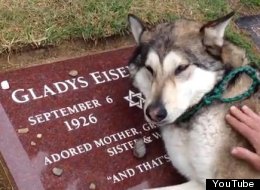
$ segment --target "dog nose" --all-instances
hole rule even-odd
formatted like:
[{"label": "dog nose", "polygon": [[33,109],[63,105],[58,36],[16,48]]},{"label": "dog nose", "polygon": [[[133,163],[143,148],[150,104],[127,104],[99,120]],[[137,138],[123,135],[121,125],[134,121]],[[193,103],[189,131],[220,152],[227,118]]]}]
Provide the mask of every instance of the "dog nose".
[{"label": "dog nose", "polygon": [[151,104],[147,107],[146,111],[146,115],[153,121],[157,122],[161,121],[166,118],[167,114],[167,112],[165,108],[162,104],[163,103],[156,102]]}]

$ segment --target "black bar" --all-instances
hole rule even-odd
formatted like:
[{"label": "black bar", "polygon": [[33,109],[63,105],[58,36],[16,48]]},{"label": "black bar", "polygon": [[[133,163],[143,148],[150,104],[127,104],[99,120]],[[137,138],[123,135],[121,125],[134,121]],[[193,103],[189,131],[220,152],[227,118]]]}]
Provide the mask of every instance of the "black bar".
[{"label": "black bar", "polygon": [[260,179],[207,179],[206,182],[206,190],[227,190],[225,189],[232,190],[251,190],[255,189],[260,190]]}]

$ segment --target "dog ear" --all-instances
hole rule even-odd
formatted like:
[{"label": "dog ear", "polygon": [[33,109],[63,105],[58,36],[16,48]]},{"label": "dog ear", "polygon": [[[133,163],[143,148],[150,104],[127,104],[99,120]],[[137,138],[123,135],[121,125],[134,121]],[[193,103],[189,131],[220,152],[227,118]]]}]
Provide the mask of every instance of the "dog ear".
[{"label": "dog ear", "polygon": [[128,16],[128,20],[131,30],[132,33],[136,42],[138,43],[136,44],[140,44],[141,38],[142,35],[145,30],[145,28],[143,22],[136,16],[132,14],[129,14]]},{"label": "dog ear", "polygon": [[209,22],[202,27],[200,31],[203,33],[203,43],[206,47],[209,52],[216,56],[219,56],[221,52],[221,49],[224,43],[224,36],[225,30],[233,16],[234,16],[235,12],[232,12],[227,15],[221,18]]}]

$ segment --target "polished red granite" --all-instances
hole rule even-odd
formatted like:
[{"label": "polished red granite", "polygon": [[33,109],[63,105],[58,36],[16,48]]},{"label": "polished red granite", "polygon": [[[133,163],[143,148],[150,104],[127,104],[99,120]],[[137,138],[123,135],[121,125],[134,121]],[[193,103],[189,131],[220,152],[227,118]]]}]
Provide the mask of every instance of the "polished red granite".
[{"label": "polished red granite", "polygon": [[[1,74],[0,79],[1,86],[0,93],[0,148],[2,156],[13,178],[15,189],[24,190],[40,190],[45,189],[54,190],[84,190],[88,189],[117,190],[136,190],[178,184],[185,181],[171,165],[165,153],[164,146],[156,127],[148,124],[144,121],[142,108],[144,100],[137,90],[132,88],[127,67],[127,62],[134,48],[127,48],[114,51],[44,65]],[[146,144],[147,152],[144,158],[136,158],[133,154],[134,140],[142,137]],[[71,70],[77,70],[79,75],[75,76],[68,75]],[[53,168],[62,169],[60,174],[53,174]],[[9,88],[3,84],[9,84]]]}]

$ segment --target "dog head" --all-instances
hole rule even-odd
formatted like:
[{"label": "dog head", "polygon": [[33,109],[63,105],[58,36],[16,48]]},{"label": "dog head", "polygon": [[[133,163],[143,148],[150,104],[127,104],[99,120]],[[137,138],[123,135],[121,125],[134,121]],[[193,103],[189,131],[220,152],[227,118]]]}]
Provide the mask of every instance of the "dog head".
[{"label": "dog head", "polygon": [[183,20],[178,20],[172,23],[165,23],[157,25],[155,28],[149,30],[145,28],[143,23],[140,19],[133,15],[129,15],[128,19],[133,36],[138,46],[135,51],[130,61],[129,68],[134,86],[138,88],[144,95],[146,99],[144,109],[146,120],[161,125],[166,125],[172,123],[186,111],[190,107],[198,103],[205,94],[212,90],[223,75],[225,66],[222,59],[222,50],[225,44],[224,35],[225,29],[235,13],[231,13],[224,17],[208,23],[204,25],[198,22]]}]

